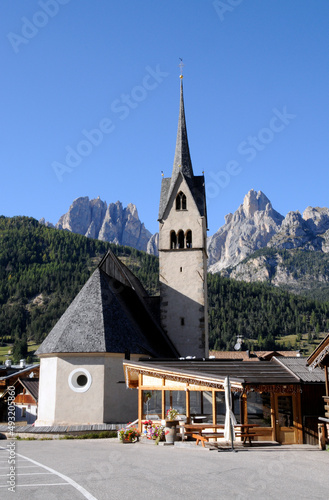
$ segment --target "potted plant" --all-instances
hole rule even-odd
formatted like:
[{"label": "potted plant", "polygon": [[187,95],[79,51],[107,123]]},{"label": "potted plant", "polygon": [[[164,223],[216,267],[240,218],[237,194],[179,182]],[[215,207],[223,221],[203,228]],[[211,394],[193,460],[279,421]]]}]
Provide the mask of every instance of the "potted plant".
[{"label": "potted plant", "polygon": [[119,438],[122,443],[133,443],[137,441],[138,441],[139,436],[139,432],[136,426],[127,426],[126,428],[122,428],[119,432]]},{"label": "potted plant", "polygon": [[179,411],[175,409],[170,407],[167,411],[166,415],[166,419],[162,422],[165,426],[165,430],[164,428],[166,442],[170,444],[174,444],[174,442],[176,439],[176,428],[177,422],[176,418],[179,413]]},{"label": "potted plant", "polygon": [[164,427],[155,423],[152,423],[152,421],[146,421],[147,425],[146,430],[146,435],[147,439],[152,440],[154,440],[156,445],[158,445],[159,441],[163,439],[165,434],[164,433]]},{"label": "potted plant", "polygon": [[146,420],[142,422],[142,431],[143,435],[147,436],[148,429],[151,425],[152,427],[152,420]]}]

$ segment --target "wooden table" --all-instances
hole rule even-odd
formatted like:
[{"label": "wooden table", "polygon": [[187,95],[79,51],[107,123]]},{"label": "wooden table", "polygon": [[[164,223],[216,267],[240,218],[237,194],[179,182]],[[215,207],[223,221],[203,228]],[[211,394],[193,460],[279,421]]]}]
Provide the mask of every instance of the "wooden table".
[{"label": "wooden table", "polygon": [[[201,424],[183,424],[183,430],[182,439],[185,440],[185,435],[191,435],[191,437],[195,438],[197,446],[201,441],[203,448],[205,442],[208,442],[210,438],[216,438],[223,437],[224,431],[224,424],[218,424],[205,423]],[[257,424],[238,424],[234,426],[235,436],[243,438],[243,444],[247,444],[246,443],[248,439],[250,446],[252,443],[252,439],[256,436],[261,436],[261,434],[256,431],[261,427]]]}]

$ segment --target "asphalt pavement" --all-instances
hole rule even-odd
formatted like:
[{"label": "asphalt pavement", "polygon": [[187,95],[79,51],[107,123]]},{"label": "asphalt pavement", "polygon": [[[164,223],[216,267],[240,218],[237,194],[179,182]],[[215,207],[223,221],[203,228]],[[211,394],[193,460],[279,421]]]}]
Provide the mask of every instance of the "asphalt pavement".
[{"label": "asphalt pavement", "polygon": [[[153,443],[122,444],[115,439],[87,440],[16,441],[14,450],[7,447],[9,441],[0,441],[0,500],[14,499],[19,500],[72,500],[81,499],[96,500],[201,499],[278,499],[282,500],[307,499],[329,499],[329,453],[309,445],[240,447],[237,452],[208,450],[189,442],[188,447],[174,446],[157,446]],[[8,490],[10,478],[16,484],[13,491]]]}]

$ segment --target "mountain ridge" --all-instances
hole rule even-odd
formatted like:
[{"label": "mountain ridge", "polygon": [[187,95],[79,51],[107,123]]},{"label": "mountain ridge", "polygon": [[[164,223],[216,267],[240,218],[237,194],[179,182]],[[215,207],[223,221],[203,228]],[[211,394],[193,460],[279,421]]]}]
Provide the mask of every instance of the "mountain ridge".
[{"label": "mountain ridge", "polygon": [[42,219],[39,222],[49,227],[70,231],[76,234],[80,234],[94,239],[131,247],[142,251],[146,251],[150,240],[152,236],[151,232],[146,229],[144,224],[140,221],[137,209],[135,205],[130,203],[124,208],[121,202],[109,203],[98,198],[90,200],[88,196],[76,198],[70,206],[67,212],[61,216],[55,226]]},{"label": "mountain ridge", "polygon": [[224,225],[212,236],[208,238],[209,272],[214,273],[239,265],[244,259],[261,248],[275,248],[279,250],[285,250],[300,249],[306,251],[319,251],[325,253],[329,253],[329,209],[325,207],[307,207],[302,215],[297,211],[290,211],[285,217],[274,209],[269,199],[260,191],[250,190],[246,195],[243,202],[235,212],[226,216]]},{"label": "mountain ridge", "polygon": [[[284,287],[295,293],[318,294],[317,289],[325,292],[325,296],[329,298],[329,275],[325,258],[314,273],[312,261],[317,259],[316,254],[323,255],[329,253],[329,209],[325,207],[307,207],[302,214],[298,211],[291,211],[285,217],[274,209],[270,200],[263,192],[251,189],[245,196],[243,202],[235,212],[226,215],[224,224],[207,241],[208,256],[208,272],[213,273],[221,273],[225,276],[246,282],[264,281],[272,285]],[[130,202],[125,209],[120,201],[108,204],[99,198],[91,199],[87,196],[75,199],[66,213],[62,215],[55,226],[41,219],[39,223],[58,229],[66,230],[92,238],[116,244],[128,246],[158,256],[158,232],[152,235],[139,219],[136,206]],[[284,250],[289,252],[300,251],[307,254],[309,270],[299,269],[298,258],[293,259],[296,269],[286,268],[288,260],[281,255]],[[257,254],[261,249],[273,249],[272,254]]]}]

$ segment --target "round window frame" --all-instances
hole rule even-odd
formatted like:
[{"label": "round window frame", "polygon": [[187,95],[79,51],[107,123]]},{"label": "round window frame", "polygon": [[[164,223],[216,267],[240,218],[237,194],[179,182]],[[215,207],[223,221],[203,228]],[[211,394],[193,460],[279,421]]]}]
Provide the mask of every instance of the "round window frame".
[{"label": "round window frame", "polygon": [[[74,392],[79,393],[83,393],[89,390],[90,387],[92,383],[92,377],[88,370],[84,368],[77,368],[70,373],[68,378],[68,382],[70,389]],[[77,380],[80,375],[83,375],[87,377],[87,383],[83,386],[78,385]]]}]

